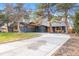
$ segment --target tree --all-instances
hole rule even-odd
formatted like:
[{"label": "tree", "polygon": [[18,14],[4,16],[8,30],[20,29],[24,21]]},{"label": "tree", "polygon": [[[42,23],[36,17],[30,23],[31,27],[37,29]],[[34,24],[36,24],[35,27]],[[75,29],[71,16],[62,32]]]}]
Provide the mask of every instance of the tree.
[{"label": "tree", "polygon": [[74,28],[75,32],[79,35],[79,12],[76,12],[74,23]]},{"label": "tree", "polygon": [[5,21],[4,18],[5,20],[5,14],[0,14],[0,25],[3,25]]},{"label": "tree", "polygon": [[55,6],[55,3],[50,4],[48,3],[41,3],[40,5],[39,3],[38,9],[40,9],[40,10],[39,14],[41,11],[41,13],[42,16],[46,16],[48,19],[49,27],[48,28],[48,32],[53,32],[52,29],[52,23],[51,25],[52,21],[51,23],[52,15],[52,10],[53,8],[51,7]]},{"label": "tree", "polygon": [[0,18],[3,22],[3,20],[5,16],[5,14],[0,14]]},{"label": "tree", "polygon": [[17,3],[15,7],[16,13],[16,19],[18,26],[17,25],[18,29],[18,32],[20,32],[20,19],[21,21],[23,16],[24,18],[24,10],[23,6],[24,8],[24,3]]},{"label": "tree", "polygon": [[37,10],[35,13],[37,17],[43,16],[44,18],[45,14],[44,16],[44,11],[42,10]]},{"label": "tree", "polygon": [[14,11],[13,6],[14,5],[6,3],[5,6],[4,11],[5,9],[5,15],[4,19],[5,17],[4,21],[7,25],[7,29],[8,31],[8,26],[9,18],[8,20],[9,15],[13,14]]},{"label": "tree", "polygon": [[68,13],[71,9],[72,11],[72,7],[73,8],[75,4],[73,3],[60,3],[56,4],[57,11],[65,13],[64,14],[65,21],[66,27],[66,33],[68,33],[67,29],[68,31],[68,19],[67,21],[68,15]]}]

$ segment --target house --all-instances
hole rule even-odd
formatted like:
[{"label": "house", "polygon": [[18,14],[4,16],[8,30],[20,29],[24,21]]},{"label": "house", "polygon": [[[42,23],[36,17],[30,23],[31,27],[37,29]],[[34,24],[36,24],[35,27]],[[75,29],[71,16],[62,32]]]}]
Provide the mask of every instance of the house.
[{"label": "house", "polygon": [[53,32],[58,33],[65,33],[66,31],[66,24],[62,21],[60,22],[53,22],[52,24],[52,28]]},{"label": "house", "polygon": [[[53,33],[65,33],[66,31],[66,23],[65,25],[64,21],[59,21],[61,22],[52,22],[52,25],[51,23]],[[48,32],[49,24],[47,21],[45,21],[41,23],[40,28],[42,31],[43,32]]]},{"label": "house", "polygon": [[[28,23],[30,24],[23,23],[25,22],[20,22],[20,31],[23,32],[48,32],[48,29],[49,25],[45,23],[41,23],[40,25],[37,25],[33,22]],[[65,33],[66,31],[66,26],[64,22],[53,22],[52,25],[52,31],[55,33]],[[10,32],[18,32],[18,24],[16,22],[14,26],[13,24],[14,23],[10,24],[10,26],[8,26],[8,31],[7,31],[7,27],[5,26],[3,26],[1,27],[3,31],[1,32],[5,32],[5,31],[8,32],[9,31]]]},{"label": "house", "polygon": [[[48,29],[50,25],[49,25],[48,18],[41,18],[41,17],[37,18],[37,20],[25,21],[25,19],[24,20],[23,19],[19,21],[19,28],[21,32],[49,32]],[[52,31],[53,33],[66,33],[66,25],[65,22],[63,20],[60,21],[60,20],[56,20],[56,21],[51,22],[51,28],[52,28]],[[17,21],[12,23],[11,22],[8,24],[8,30],[9,32],[18,32],[18,24]],[[70,28],[70,27],[69,27]],[[70,30],[70,29],[69,30]]]},{"label": "house", "polygon": [[[51,23],[52,31],[55,33],[65,33],[66,31],[66,26],[65,22],[61,20],[62,21],[57,21],[59,20],[52,22]],[[48,29],[50,25],[49,26],[48,18],[43,18],[40,22],[39,26],[36,27],[36,32],[48,32]]]},{"label": "house", "polygon": [[[20,22],[20,31],[23,32],[48,32],[49,25],[48,20],[46,17],[45,19],[41,19],[43,20],[32,22],[34,21],[29,22],[28,24],[24,22]],[[64,21],[55,21],[57,22],[52,22],[52,29],[53,33],[65,33],[66,31],[66,23],[65,25]]]},{"label": "house", "polygon": [[[28,29],[28,32],[48,32],[49,25],[48,20],[47,18],[43,19],[41,21],[35,22],[31,22],[27,25]],[[59,21],[61,22],[52,22],[52,31],[55,33],[65,33],[66,31],[66,23],[65,25],[64,21]]]}]

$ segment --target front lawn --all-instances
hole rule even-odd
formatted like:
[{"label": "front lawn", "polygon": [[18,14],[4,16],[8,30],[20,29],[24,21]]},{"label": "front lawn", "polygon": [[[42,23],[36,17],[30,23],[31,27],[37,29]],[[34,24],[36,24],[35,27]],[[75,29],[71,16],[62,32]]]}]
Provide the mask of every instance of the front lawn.
[{"label": "front lawn", "polygon": [[32,38],[40,36],[39,34],[31,33],[0,33],[0,43],[11,42],[13,41],[26,39]]}]

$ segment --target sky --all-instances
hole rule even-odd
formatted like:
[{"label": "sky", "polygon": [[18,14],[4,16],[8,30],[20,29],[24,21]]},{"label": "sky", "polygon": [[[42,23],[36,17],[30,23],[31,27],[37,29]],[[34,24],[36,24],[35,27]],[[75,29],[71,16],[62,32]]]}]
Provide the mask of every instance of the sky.
[{"label": "sky", "polygon": [[[25,2],[24,7],[26,10],[29,9],[36,10],[37,8],[38,3],[26,3]],[[0,10],[3,10],[5,7],[5,3],[0,3]],[[70,14],[74,15],[74,12],[73,11],[69,11],[69,15]],[[60,15],[62,13],[58,13],[57,11],[57,16],[59,14]],[[15,5],[15,3],[12,4]],[[77,4],[78,6],[79,6],[79,4]],[[78,7],[78,8],[79,8],[79,7]]]},{"label": "sky", "polygon": [[[35,10],[36,9],[37,3],[26,3],[24,6],[25,8]],[[5,7],[5,3],[0,3],[0,10],[3,10]]]},{"label": "sky", "polygon": [[27,5],[26,3],[24,7],[29,9],[36,10],[37,8],[37,3],[27,3]]},{"label": "sky", "polygon": [[[25,4],[24,5],[25,10],[26,9],[30,9],[35,10],[37,9],[37,4],[39,3],[27,3]],[[0,3],[0,10],[3,10],[5,7],[5,3]],[[69,13],[73,14],[75,13],[71,12]],[[16,3],[12,4],[15,5],[15,4]],[[61,14],[60,12],[59,16]],[[58,16],[58,13],[57,14]],[[70,22],[70,21],[69,20],[69,22]],[[71,21],[71,23],[72,23],[72,22]]]}]

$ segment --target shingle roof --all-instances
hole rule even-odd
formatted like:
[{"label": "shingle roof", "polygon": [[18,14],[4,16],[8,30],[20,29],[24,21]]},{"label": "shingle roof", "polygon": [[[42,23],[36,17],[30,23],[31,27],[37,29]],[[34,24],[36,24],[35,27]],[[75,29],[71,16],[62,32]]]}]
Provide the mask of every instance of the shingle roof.
[{"label": "shingle roof", "polygon": [[[65,21],[60,21],[62,22],[52,22],[52,26],[65,26],[67,25],[63,22]],[[44,21],[44,18],[41,24],[41,25],[48,26],[49,26],[48,19],[45,19]]]},{"label": "shingle roof", "polygon": [[[37,24],[37,26],[44,25],[44,26],[49,26],[49,23],[47,18],[44,18],[44,19],[39,19],[39,20],[37,20],[37,22],[35,22]],[[52,22],[52,25],[54,28],[55,26],[66,26],[66,24],[64,23],[64,21],[57,21],[57,22]],[[33,21],[31,21],[27,23],[33,22]],[[38,24],[37,23],[38,23]]]},{"label": "shingle roof", "polygon": [[53,21],[52,26],[66,26],[66,25],[63,21],[61,22],[54,22]]}]

